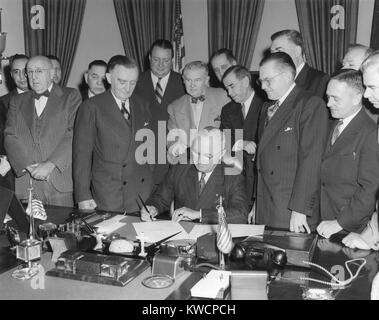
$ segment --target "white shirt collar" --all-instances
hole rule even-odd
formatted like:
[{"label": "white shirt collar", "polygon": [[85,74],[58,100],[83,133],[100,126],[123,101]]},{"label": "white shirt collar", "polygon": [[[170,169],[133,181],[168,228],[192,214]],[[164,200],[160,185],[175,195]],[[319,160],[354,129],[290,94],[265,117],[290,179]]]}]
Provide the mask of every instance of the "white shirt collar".
[{"label": "white shirt collar", "polygon": [[[112,91],[111,89],[110,91],[112,94],[115,100],[117,105],[118,105],[118,106],[121,111],[122,105],[122,101],[118,98],[116,97]],[[125,102],[125,107],[130,113],[129,103],[129,99],[126,99]]]},{"label": "white shirt collar", "polygon": [[362,107],[360,109],[353,114],[343,119],[338,119],[343,122],[340,126],[339,129],[340,135],[342,132],[347,126],[355,117],[360,111],[361,111]]},{"label": "white shirt collar", "polygon": [[302,62],[296,69],[296,73],[295,80],[305,65],[305,62]]},{"label": "white shirt collar", "polygon": [[88,98],[94,97],[95,95],[89,88],[88,91]]},{"label": "white shirt collar", "polygon": [[[164,94],[166,87],[170,76],[171,70],[167,75],[161,78],[160,83],[163,93]],[[151,72],[151,77],[153,84],[153,86],[154,90],[155,90],[157,82],[158,82],[158,77]]]},{"label": "white shirt collar", "polygon": [[249,111],[249,109],[255,94],[254,89],[248,99],[244,102],[243,101],[244,112],[244,116],[246,117]]},{"label": "white shirt collar", "polygon": [[278,98],[279,102],[279,107],[283,102],[288,96],[294,88],[296,85],[297,84],[293,83],[284,95],[279,99]]},{"label": "white shirt collar", "polygon": [[21,94],[27,91],[22,90],[17,87],[16,89],[18,94]]}]

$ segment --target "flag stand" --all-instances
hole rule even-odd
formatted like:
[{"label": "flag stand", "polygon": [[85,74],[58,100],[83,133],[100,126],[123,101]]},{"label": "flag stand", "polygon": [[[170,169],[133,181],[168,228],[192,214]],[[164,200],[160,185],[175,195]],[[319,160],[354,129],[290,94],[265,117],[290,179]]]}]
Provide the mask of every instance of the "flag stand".
[{"label": "flag stand", "polygon": [[219,269],[221,270],[225,270],[225,259],[224,255],[220,250],[219,253]]}]

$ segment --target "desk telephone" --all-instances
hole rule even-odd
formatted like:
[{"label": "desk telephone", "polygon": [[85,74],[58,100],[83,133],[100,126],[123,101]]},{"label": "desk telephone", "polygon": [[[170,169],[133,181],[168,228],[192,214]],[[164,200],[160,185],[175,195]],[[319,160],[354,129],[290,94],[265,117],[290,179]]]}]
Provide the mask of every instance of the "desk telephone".
[{"label": "desk telephone", "polygon": [[259,268],[282,267],[286,265],[287,261],[287,256],[285,250],[276,246],[265,243],[261,241],[255,240],[246,240],[236,244],[233,249],[231,253],[231,260],[236,261],[244,261],[245,265],[251,268]]}]

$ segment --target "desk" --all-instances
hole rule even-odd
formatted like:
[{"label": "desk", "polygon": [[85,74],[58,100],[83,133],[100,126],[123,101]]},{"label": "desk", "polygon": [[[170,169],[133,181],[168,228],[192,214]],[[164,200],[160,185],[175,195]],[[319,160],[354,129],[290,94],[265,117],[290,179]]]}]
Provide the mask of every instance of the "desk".
[{"label": "desk", "polygon": [[[71,299],[82,299],[86,300],[103,299],[117,300],[122,299],[134,300],[141,299],[152,300],[175,299],[190,299],[189,289],[203,276],[201,272],[190,273],[186,272],[176,279],[173,286],[165,289],[150,289],[143,286],[140,282],[152,273],[150,268],[146,270],[124,287],[117,287],[79,281],[45,276],[44,281],[44,289],[32,289],[32,280],[21,281],[11,278],[13,269],[0,274],[0,299],[36,299],[40,300]],[[368,300],[370,296],[370,284],[378,269],[379,253],[364,251],[356,251],[346,248],[339,244],[322,238],[318,243],[314,256],[314,261],[329,270],[334,266],[336,271],[344,270],[347,277],[348,273],[344,267],[344,261],[354,258],[364,256],[368,262],[358,277],[348,288],[338,291],[336,299]],[[302,299],[302,291],[299,281],[293,278],[291,280],[285,279],[274,281],[270,284],[268,298],[275,300],[297,300]],[[56,207],[47,207],[48,221],[56,223],[62,223],[73,209]],[[50,259],[52,253],[45,253],[42,258],[41,263],[46,272],[54,267]],[[318,272],[310,271],[310,277],[321,279],[325,281],[330,280]],[[291,275],[295,277],[299,276],[299,270],[295,270]],[[129,217],[130,222],[138,221],[138,217]],[[323,286],[311,283],[314,287]],[[126,226],[132,227],[130,223]]]}]

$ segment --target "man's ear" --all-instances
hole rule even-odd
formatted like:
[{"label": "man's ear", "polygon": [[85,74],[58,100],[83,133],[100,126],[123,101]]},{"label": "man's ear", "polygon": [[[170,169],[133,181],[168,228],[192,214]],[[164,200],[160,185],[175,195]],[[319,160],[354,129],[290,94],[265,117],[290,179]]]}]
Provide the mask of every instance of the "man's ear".
[{"label": "man's ear", "polygon": [[87,70],[84,74],[84,79],[86,84],[88,85],[88,72]]},{"label": "man's ear", "polygon": [[106,76],[105,74],[108,83],[111,84],[111,74],[110,73],[106,73]]},{"label": "man's ear", "polygon": [[55,75],[55,71],[52,67],[52,69],[49,69],[50,79],[52,82]]}]

